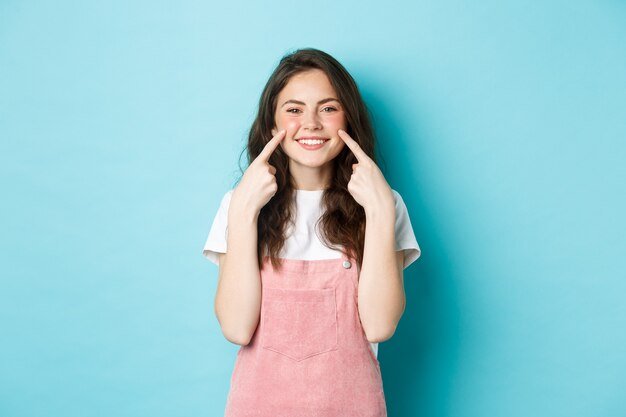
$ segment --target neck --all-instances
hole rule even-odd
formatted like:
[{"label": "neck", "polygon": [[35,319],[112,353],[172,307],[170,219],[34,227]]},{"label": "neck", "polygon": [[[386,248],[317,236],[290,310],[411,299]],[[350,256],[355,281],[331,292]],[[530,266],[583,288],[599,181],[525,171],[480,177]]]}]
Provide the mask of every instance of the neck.
[{"label": "neck", "polygon": [[330,162],[320,167],[309,167],[298,164],[290,160],[290,172],[295,189],[299,190],[310,191],[320,190],[328,188],[332,177],[332,167]]}]

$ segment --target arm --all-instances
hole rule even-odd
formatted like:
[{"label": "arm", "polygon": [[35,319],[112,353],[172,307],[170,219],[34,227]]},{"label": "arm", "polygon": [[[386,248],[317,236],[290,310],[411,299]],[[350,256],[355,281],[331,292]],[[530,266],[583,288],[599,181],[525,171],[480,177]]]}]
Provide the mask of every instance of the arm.
[{"label": "arm", "polygon": [[232,195],[228,211],[227,253],[220,255],[218,284],[215,299],[215,313],[224,335],[229,341],[241,345],[247,345],[256,331],[260,316],[262,288],[257,254],[258,236],[257,224],[260,211],[275,194],[278,188],[275,176],[276,170],[268,161],[273,151],[277,148],[284,137],[286,130],[284,129],[275,134],[259,154],[250,164]]},{"label": "arm", "polygon": [[391,338],[405,309],[406,301],[403,283],[403,267],[404,255],[402,250],[395,252],[395,216],[394,205],[387,202],[379,206],[366,211],[366,226],[363,262],[359,277],[358,296],[358,309],[364,331],[369,342],[381,342]]},{"label": "arm", "polygon": [[358,295],[358,309],[362,326],[369,342],[378,342],[389,339],[394,333],[405,307],[405,297],[403,285],[403,251],[395,252],[395,200],[393,192],[377,165],[343,129],[336,131],[356,157],[358,163],[352,165],[353,172],[347,186],[349,192],[364,209],[366,216],[366,225],[363,261],[359,274]]},{"label": "arm", "polygon": [[228,221],[227,253],[220,254],[218,284],[214,303],[216,316],[226,339],[236,344],[247,345],[255,332],[260,317],[261,297],[261,283],[257,255],[257,219],[258,213],[253,213],[233,203],[229,208]]}]

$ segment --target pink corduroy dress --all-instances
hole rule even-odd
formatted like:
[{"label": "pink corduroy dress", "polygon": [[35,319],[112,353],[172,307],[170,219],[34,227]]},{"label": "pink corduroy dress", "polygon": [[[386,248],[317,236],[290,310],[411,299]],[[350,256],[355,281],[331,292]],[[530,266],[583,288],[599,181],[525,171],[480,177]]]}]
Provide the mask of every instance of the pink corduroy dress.
[{"label": "pink corduroy dress", "polygon": [[380,366],[362,329],[357,306],[358,270],[357,263],[351,258],[343,256],[337,259],[301,260],[283,258],[283,268],[275,270],[266,256],[261,267],[262,299],[259,324],[249,344],[241,347],[238,352],[231,380],[224,417],[387,417]]}]

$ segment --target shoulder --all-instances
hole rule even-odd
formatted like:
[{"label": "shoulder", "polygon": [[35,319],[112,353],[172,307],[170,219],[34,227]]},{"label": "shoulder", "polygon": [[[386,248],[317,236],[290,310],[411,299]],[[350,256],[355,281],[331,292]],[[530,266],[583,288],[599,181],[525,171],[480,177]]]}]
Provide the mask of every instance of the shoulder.
[{"label": "shoulder", "polygon": [[392,192],[394,197],[395,210],[396,224],[397,229],[405,228],[407,224],[410,224],[409,214],[408,209],[401,194],[396,190],[392,188]]},{"label": "shoulder", "polygon": [[225,191],[220,200],[219,205],[215,216],[217,223],[226,223],[227,219],[227,215],[232,195],[234,190],[233,189]]},{"label": "shoulder", "polygon": [[421,250],[414,233],[409,215],[408,210],[400,193],[392,188],[394,196],[396,217],[395,226],[396,250],[404,250],[404,269],[421,256]]},{"label": "shoulder", "polygon": [[402,210],[406,208],[403,197],[402,196],[398,191],[392,188],[391,190],[393,195],[395,204],[396,212],[402,211]]},{"label": "shoulder", "polygon": [[233,193],[234,191],[234,189],[230,189],[225,192],[221,198],[220,207],[228,207],[229,204]]},{"label": "shoulder", "polygon": [[408,209],[401,194],[392,188],[392,192],[394,196],[395,204],[395,222],[397,237],[402,236],[406,234],[410,231],[411,227],[411,222]]}]

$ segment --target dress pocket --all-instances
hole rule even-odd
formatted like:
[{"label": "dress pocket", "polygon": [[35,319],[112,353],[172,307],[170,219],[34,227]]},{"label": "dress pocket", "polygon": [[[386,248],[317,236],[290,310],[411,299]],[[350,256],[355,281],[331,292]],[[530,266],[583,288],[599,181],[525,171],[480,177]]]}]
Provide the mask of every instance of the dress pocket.
[{"label": "dress pocket", "polygon": [[300,361],[338,348],[337,308],[334,288],[312,289],[297,289],[263,288],[263,325],[262,348],[279,353],[296,361]]}]

